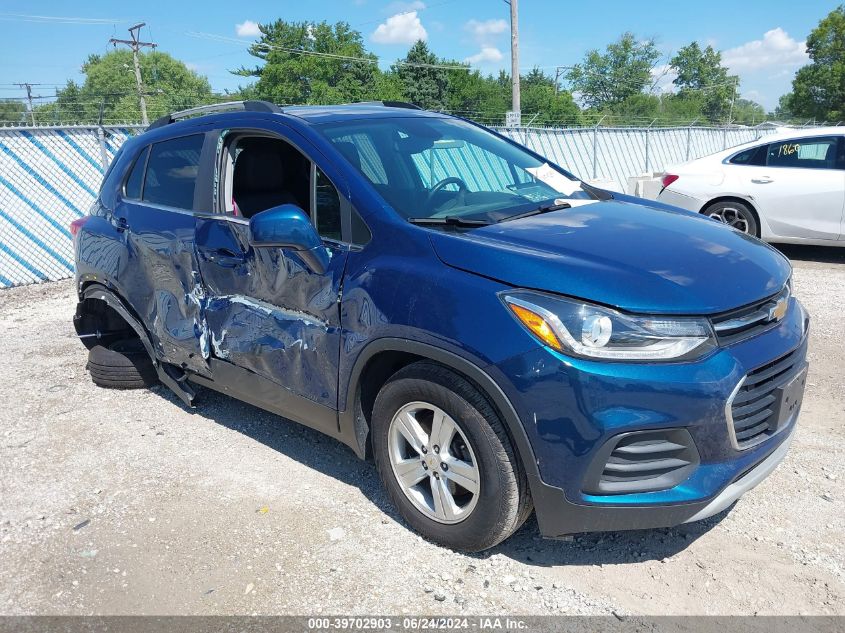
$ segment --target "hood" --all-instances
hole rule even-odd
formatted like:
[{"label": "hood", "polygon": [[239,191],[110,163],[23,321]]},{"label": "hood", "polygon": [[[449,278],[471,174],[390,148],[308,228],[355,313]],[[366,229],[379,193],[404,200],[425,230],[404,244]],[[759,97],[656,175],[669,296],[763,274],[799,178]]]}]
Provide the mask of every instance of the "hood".
[{"label": "hood", "polygon": [[748,304],[780,291],[792,271],[787,259],[768,245],[707,218],[684,211],[609,200],[496,224],[460,233],[431,231],[431,240],[437,256],[449,266],[492,278],[513,286],[549,291],[608,305],[632,312],[699,315],[718,313]]}]

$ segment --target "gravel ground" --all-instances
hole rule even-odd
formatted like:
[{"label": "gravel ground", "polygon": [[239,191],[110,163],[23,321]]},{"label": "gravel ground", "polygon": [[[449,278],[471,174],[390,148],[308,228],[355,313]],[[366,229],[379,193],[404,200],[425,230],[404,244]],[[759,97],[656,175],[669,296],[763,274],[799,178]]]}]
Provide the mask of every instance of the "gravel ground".
[{"label": "gravel ground", "polygon": [[795,291],[813,316],[808,389],[797,437],[784,464],[729,513],[675,529],[581,535],[562,541],[541,540],[533,518],[509,541],[482,555],[456,554],[423,541],[407,529],[389,505],[371,465],[357,460],[349,449],[317,433],[211,391],[202,391],[200,407],[189,411],[164,388],[125,392],[96,389],[84,369],[86,355],[70,324],[75,301],[70,281],[0,291],[0,401],[0,613],[9,614],[420,614],[845,614],[845,390],[843,386],[845,318],[840,300],[845,294],[845,250],[793,248],[786,251],[795,263]]}]

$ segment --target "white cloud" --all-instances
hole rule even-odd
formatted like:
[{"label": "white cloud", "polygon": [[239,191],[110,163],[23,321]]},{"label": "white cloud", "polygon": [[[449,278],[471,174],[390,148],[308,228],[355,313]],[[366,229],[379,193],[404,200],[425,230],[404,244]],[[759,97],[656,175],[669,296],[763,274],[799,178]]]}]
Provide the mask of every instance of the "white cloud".
[{"label": "white cloud", "polygon": [[388,18],[385,23],[380,24],[373,33],[371,38],[374,42],[382,44],[412,44],[418,40],[426,40],[428,35],[420,20],[416,10],[404,13],[397,14]]},{"label": "white cloud", "polygon": [[732,72],[737,73],[759,70],[764,68],[789,66],[794,68],[805,64],[808,60],[805,42],[796,40],[791,37],[782,28],[778,27],[764,33],[763,38],[759,40],[753,40],[742,45],[722,52],[722,61]]},{"label": "white cloud", "polygon": [[386,14],[395,15],[395,14],[406,13],[413,11],[420,11],[426,9],[426,3],[420,0],[412,0],[408,1],[402,0],[396,0],[388,5],[384,10]]},{"label": "white cloud", "polygon": [[465,24],[464,28],[472,34],[477,41],[487,41],[492,36],[504,33],[508,28],[508,23],[503,19],[492,19],[481,21],[471,19]]},{"label": "white cloud", "polygon": [[467,57],[463,62],[474,65],[499,62],[503,60],[504,56],[498,48],[491,46],[483,46],[479,52],[474,55]]},{"label": "white cloud", "polygon": [[235,28],[237,36],[242,37],[256,37],[260,35],[259,24],[251,20],[247,20],[242,23],[236,24]]}]

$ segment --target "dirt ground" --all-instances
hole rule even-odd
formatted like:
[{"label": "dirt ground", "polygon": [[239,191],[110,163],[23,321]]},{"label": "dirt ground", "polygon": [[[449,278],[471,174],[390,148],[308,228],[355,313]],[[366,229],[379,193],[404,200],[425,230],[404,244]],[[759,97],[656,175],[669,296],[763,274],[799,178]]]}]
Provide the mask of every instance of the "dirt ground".
[{"label": "dirt ground", "polygon": [[533,518],[509,541],[482,555],[457,554],[425,542],[410,531],[391,508],[371,464],[358,461],[348,449],[322,435],[208,390],[202,392],[199,407],[189,411],[164,388],[124,392],[95,388],[85,370],[86,355],[70,324],[75,302],[70,281],[0,291],[0,519],[0,614],[559,614],[845,614],[845,313],[845,249],[784,248],[795,264],[795,292],[813,315],[808,390],[795,442],[783,465],[730,512],[701,523],[661,530],[581,535],[562,541],[540,540]]}]

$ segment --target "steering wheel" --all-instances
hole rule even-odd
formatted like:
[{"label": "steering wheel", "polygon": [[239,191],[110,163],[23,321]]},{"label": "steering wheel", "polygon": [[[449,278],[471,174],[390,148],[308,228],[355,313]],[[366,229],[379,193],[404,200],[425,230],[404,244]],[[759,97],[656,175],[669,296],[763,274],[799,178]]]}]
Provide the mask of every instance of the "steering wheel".
[{"label": "steering wheel", "polygon": [[[453,184],[458,185],[458,195],[456,199],[452,200],[449,209],[459,204],[463,205],[466,193],[468,192],[468,186],[461,178],[452,176],[445,178],[434,185],[429,192],[425,202],[426,208],[430,208],[435,195],[446,186]],[[438,217],[436,215],[431,217]]]}]

